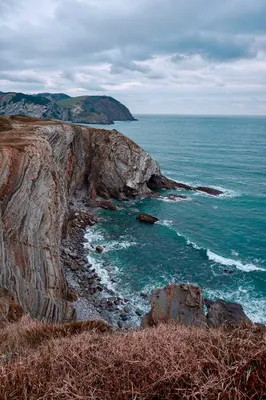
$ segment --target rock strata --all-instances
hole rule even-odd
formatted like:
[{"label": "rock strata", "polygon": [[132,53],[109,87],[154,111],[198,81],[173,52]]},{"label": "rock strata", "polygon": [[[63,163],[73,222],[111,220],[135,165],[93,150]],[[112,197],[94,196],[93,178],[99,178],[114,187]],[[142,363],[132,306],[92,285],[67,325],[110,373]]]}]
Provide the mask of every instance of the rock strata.
[{"label": "rock strata", "polygon": [[[71,298],[62,267],[60,244],[62,237],[67,236],[72,222],[80,229],[95,222],[90,216],[82,213],[75,215],[75,207],[78,197],[84,205],[91,199],[101,196],[105,198],[127,199],[152,193],[148,183],[153,175],[161,176],[159,165],[135,143],[115,130],[111,131],[99,130],[82,126],[43,121],[25,117],[0,117],[0,288],[6,288],[14,302],[34,318],[44,319],[55,322],[75,319],[75,311],[69,300]],[[85,266],[86,261],[76,256],[74,248],[65,249],[66,260],[71,270],[75,271]],[[101,287],[99,282],[96,288],[90,287],[91,292]],[[167,185],[167,178],[161,178]],[[76,234],[77,241],[80,235]]]}]

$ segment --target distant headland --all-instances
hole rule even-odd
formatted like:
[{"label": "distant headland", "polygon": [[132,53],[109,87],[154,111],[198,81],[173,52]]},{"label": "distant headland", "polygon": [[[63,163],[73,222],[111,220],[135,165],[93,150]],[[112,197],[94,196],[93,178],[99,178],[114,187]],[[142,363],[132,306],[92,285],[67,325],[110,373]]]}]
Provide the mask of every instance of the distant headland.
[{"label": "distant headland", "polygon": [[132,121],[136,120],[132,115],[128,108],[117,100],[109,96],[87,96],[71,97],[63,93],[41,93],[30,95],[21,93],[11,92],[4,93],[0,91],[0,115],[23,115],[37,118],[47,120],[53,119],[77,123],[94,124],[112,124],[116,121]]}]

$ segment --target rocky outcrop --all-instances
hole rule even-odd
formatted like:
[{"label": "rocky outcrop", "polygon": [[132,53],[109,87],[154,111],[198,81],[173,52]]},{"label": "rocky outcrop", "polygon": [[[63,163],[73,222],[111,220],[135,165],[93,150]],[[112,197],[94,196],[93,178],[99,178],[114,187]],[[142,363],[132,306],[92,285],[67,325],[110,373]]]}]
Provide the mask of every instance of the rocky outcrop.
[{"label": "rocky outcrop", "polygon": [[205,299],[205,303],[208,309],[207,318],[207,322],[209,327],[215,328],[224,325],[237,325],[244,321],[251,322],[244,312],[243,308],[240,304],[231,302],[227,302],[221,299],[214,301]]},{"label": "rocky outcrop", "polygon": [[[236,303],[229,302],[219,299],[215,301],[204,299],[201,290],[198,286],[183,284],[174,285],[174,284],[161,289],[154,290],[151,295],[151,311],[145,315],[142,320],[142,327],[154,326],[160,323],[176,322],[191,326],[207,327],[212,328],[217,328],[222,326],[237,325],[243,322],[251,322],[244,312],[242,306]],[[206,316],[204,312],[204,300],[208,310]]]},{"label": "rocky outcrop", "polygon": [[69,294],[60,259],[60,248],[62,233],[69,215],[69,201],[74,198],[76,192],[81,193],[85,202],[98,196],[108,198],[125,199],[130,197],[146,195],[152,193],[147,184],[153,174],[160,176],[160,170],[157,163],[135,143],[116,131],[97,130],[92,128],[37,120],[25,117],[0,117],[0,288],[7,290],[12,299],[34,318],[44,318],[51,321],[62,321],[74,318],[74,311],[69,301]]},{"label": "rocky outcrop", "polygon": [[142,213],[140,214],[135,218],[138,220],[138,221],[150,224],[154,224],[156,222],[160,220],[158,218],[146,213]]},{"label": "rocky outcrop", "polygon": [[218,196],[224,193],[220,190],[215,188],[203,187],[197,187],[195,188],[194,189],[194,190],[203,192],[209,194],[209,195]]},{"label": "rocky outcrop", "polygon": [[151,295],[151,311],[145,315],[142,321],[142,327],[157,325],[160,323],[166,323],[172,321],[191,326],[207,327],[206,318],[204,314],[204,300],[200,288],[196,286],[184,284],[178,285],[170,285],[166,288],[154,290]]},{"label": "rocky outcrop", "polygon": [[133,121],[135,120],[128,109],[114,98],[105,96],[84,96],[73,98],[65,94],[61,93],[54,94],[50,93],[43,93],[31,95],[10,92],[8,93],[0,93],[0,115],[24,115],[46,120],[55,119],[65,121],[69,121],[77,123],[100,124],[112,124],[116,121]]},{"label": "rocky outcrop", "polygon": [[150,180],[148,184],[149,188],[153,190],[165,188],[168,189],[178,189],[190,191],[196,191],[203,192],[210,195],[217,196],[218,196],[224,193],[220,190],[215,188],[211,188],[203,186],[195,187],[166,178],[160,175],[153,175]]}]

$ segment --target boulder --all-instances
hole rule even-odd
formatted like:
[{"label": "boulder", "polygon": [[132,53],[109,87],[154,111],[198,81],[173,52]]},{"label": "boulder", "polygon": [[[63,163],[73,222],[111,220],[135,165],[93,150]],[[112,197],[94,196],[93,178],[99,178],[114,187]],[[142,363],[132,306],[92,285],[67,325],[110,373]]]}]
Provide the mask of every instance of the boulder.
[{"label": "boulder", "polygon": [[102,253],[104,249],[103,246],[96,246],[96,250],[98,253]]},{"label": "boulder", "polygon": [[110,201],[99,201],[101,202],[97,202],[97,207],[105,209],[111,211],[115,211],[117,210],[117,206]]},{"label": "boulder", "polygon": [[173,284],[161,289],[154,290],[151,295],[151,311],[145,315],[142,321],[142,327],[157,325],[160,323],[166,323],[172,321],[191,326],[206,327],[207,323],[204,313],[204,302],[201,290],[198,286],[183,284]]},{"label": "boulder", "polygon": [[139,214],[136,218],[137,220],[141,222],[153,224],[158,221],[159,221],[159,219],[153,216],[146,213],[143,213]]},{"label": "boulder", "polygon": [[220,190],[212,188],[206,187],[196,187],[195,190],[198,191],[204,192],[210,195],[211,195],[217,196],[222,194],[224,193]]},{"label": "boulder", "polygon": [[245,321],[247,322],[251,322],[245,313],[244,314],[243,308],[240,304],[232,302],[228,302],[221,299],[214,301],[205,299],[205,303],[207,307],[208,311],[207,316],[207,323],[210,328],[215,328],[226,325],[237,325]]}]

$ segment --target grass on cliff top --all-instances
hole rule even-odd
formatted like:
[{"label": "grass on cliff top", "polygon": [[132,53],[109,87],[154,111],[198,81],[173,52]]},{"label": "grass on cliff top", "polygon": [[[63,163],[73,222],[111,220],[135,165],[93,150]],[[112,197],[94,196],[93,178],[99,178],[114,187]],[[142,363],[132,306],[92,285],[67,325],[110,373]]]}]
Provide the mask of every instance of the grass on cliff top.
[{"label": "grass on cliff top", "polygon": [[[0,363],[0,398],[4,400],[20,399],[105,400],[134,400],[211,399],[215,400],[244,399],[265,399],[266,391],[266,348],[265,327],[243,327],[227,332],[220,330],[206,330],[178,325],[166,325],[128,333],[103,332],[97,328],[69,331],[71,323],[66,330],[64,326],[54,326],[52,330],[44,324],[24,319],[21,323],[7,327],[1,331],[0,344],[0,355],[2,351],[2,363]],[[14,353],[12,358],[8,358],[8,351],[13,348]]]},{"label": "grass on cliff top", "polygon": [[79,96],[77,97],[71,97],[66,99],[60,100],[56,102],[57,104],[63,107],[70,108],[75,105],[86,99],[87,96]]}]

